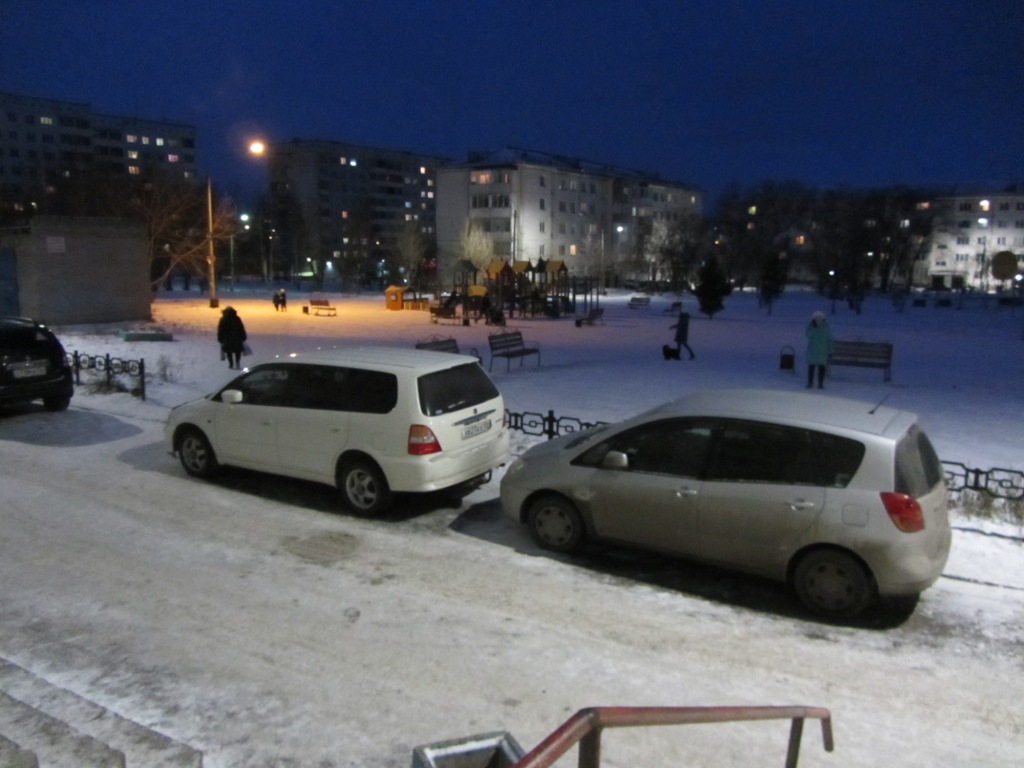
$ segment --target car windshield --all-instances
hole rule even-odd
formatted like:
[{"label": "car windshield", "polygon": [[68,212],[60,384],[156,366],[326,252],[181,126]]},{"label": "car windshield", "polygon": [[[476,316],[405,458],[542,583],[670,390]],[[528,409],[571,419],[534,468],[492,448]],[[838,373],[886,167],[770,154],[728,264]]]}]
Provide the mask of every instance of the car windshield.
[{"label": "car windshield", "polygon": [[418,388],[421,411],[426,416],[437,416],[480,404],[499,397],[497,388],[477,363],[469,363],[420,376],[418,380]]},{"label": "car windshield", "polygon": [[895,490],[900,493],[904,493],[917,497],[927,494],[931,490],[943,479],[944,475],[940,460],[925,433],[915,426],[911,428],[897,446],[895,461]]}]

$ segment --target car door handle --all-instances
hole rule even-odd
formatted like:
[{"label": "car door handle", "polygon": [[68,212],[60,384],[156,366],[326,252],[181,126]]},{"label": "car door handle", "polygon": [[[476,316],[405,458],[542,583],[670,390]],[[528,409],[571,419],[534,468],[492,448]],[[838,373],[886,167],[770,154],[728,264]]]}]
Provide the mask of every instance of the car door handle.
[{"label": "car door handle", "polygon": [[699,492],[695,489],[687,486],[682,486],[676,489],[676,496],[680,498],[697,496]]},{"label": "car door handle", "polygon": [[802,499],[797,499],[786,503],[793,511],[799,511],[809,509],[813,509],[816,505],[813,501],[809,501]]}]

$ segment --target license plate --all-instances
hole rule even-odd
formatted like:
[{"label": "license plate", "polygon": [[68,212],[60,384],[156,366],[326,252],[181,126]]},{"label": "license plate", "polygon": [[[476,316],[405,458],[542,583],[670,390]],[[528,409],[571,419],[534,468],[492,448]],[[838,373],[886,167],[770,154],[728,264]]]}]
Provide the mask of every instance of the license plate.
[{"label": "license plate", "polygon": [[12,370],[12,374],[15,379],[37,377],[46,375],[47,371],[47,366],[45,362],[36,362],[17,367]]},{"label": "license plate", "polygon": [[492,423],[490,419],[467,425],[462,429],[462,439],[467,439],[483,433],[491,429]]}]

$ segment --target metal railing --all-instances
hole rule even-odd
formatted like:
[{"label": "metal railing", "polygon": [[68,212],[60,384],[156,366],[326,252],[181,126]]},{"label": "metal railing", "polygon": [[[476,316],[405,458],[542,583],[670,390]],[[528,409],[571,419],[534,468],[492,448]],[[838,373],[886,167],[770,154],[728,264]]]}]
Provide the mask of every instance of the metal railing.
[{"label": "metal railing", "polygon": [[[1000,468],[986,470],[971,468],[960,462],[942,461],[948,490],[952,492],[971,490],[986,493],[995,498],[1014,500],[1024,500],[1024,471]],[[609,422],[598,421],[590,422],[574,417],[557,417],[551,409],[545,414],[529,412],[517,413],[505,410],[509,428],[534,436],[543,436],[549,439],[565,434],[578,432],[596,426],[604,425]]]},{"label": "metal railing", "polygon": [[821,720],[824,750],[832,753],[834,746],[830,711],[824,708],[800,706],[752,706],[748,707],[594,707],[580,710],[516,763],[514,768],[546,768],[579,743],[578,768],[598,768],[600,761],[602,731],[608,728],[717,723],[779,719],[790,719],[791,723],[785,764],[786,768],[797,768],[804,720],[808,718]]},{"label": "metal railing", "polygon": [[948,489],[952,491],[972,490],[986,493],[992,497],[1013,500],[1024,500],[1024,472],[1001,468],[993,468],[988,470],[972,469],[959,462],[942,461]]},{"label": "metal railing", "polygon": [[88,370],[103,374],[108,387],[112,385],[113,377],[117,375],[126,375],[138,378],[140,383],[140,397],[144,402],[146,398],[145,378],[145,364],[144,359],[136,360],[123,360],[119,358],[113,358],[109,354],[91,356],[75,351],[67,354],[67,360],[73,371],[76,385],[81,383],[81,371]]}]

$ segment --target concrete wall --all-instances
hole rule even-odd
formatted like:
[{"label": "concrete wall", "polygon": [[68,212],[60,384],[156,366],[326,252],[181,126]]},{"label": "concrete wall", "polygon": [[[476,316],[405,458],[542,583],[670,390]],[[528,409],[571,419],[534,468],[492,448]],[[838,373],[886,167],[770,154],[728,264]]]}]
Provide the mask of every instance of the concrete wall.
[{"label": "concrete wall", "polygon": [[0,236],[0,246],[14,249],[17,266],[18,294],[21,314],[51,325],[113,322],[151,319],[152,290],[150,280],[145,226],[141,223],[109,218],[36,216],[31,221],[29,231]]}]

